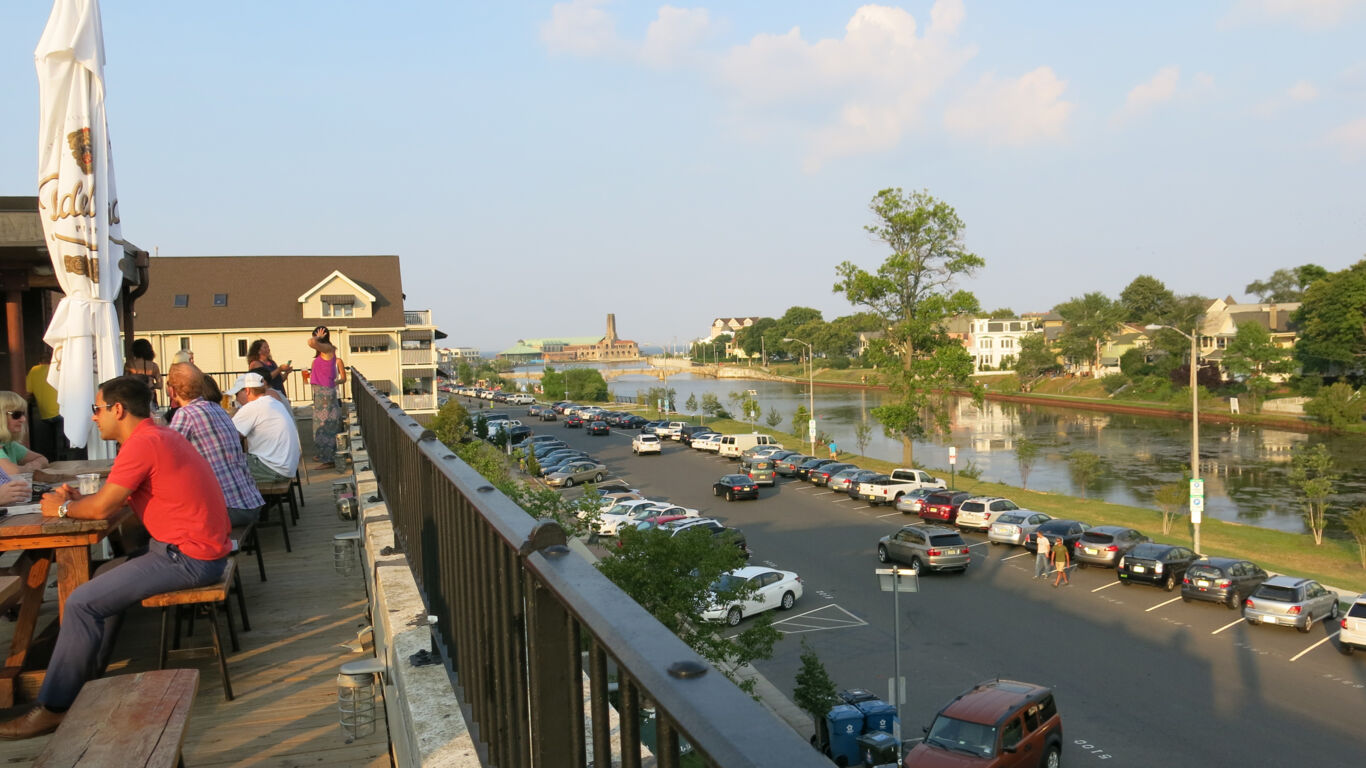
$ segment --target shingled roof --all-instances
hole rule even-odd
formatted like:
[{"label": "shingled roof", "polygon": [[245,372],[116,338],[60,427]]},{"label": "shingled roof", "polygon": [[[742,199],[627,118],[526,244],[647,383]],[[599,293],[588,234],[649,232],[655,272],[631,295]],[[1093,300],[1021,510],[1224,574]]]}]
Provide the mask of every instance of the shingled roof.
[{"label": "shingled roof", "polygon": [[[318,320],[303,318],[299,297],[337,270],[376,297],[372,317],[335,318],[332,322],[352,328],[379,327],[401,327],[405,325],[399,259],[396,255],[365,256],[248,256],[226,257],[154,257],[149,260],[149,291],[135,302],[138,331],[192,330],[243,327],[262,328],[292,328],[316,325]],[[173,307],[175,295],[189,295],[188,307]],[[227,306],[214,306],[214,294],[228,294]]]}]

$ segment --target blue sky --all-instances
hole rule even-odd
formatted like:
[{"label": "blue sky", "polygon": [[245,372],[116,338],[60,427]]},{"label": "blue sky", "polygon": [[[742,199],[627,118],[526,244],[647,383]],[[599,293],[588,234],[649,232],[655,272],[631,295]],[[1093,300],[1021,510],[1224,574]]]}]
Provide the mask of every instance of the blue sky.
[{"label": "blue sky", "polygon": [[[865,232],[868,201],[885,186],[925,190],[956,207],[986,268],[964,283],[987,309],[1041,310],[1091,290],[1114,296],[1138,274],[1152,274],[1179,293],[1242,297],[1246,283],[1308,261],[1339,270],[1366,256],[1366,0],[1225,0],[1221,2],[912,2],[883,6],[820,0],[755,0],[672,6],[641,2],[290,2],[182,3],[106,0],[103,4],[110,125],[125,237],[163,255],[400,254],[408,308],[430,308],[452,344],[498,350],[521,337],[597,334],[612,311],[622,335],[648,345],[700,336],[715,316],[779,314],[794,303],[820,308],[828,319],[854,310],[831,290],[835,265],[847,259],[873,269],[886,254]],[[38,113],[33,52],[51,6],[41,0],[0,3],[0,195],[35,194]]]}]

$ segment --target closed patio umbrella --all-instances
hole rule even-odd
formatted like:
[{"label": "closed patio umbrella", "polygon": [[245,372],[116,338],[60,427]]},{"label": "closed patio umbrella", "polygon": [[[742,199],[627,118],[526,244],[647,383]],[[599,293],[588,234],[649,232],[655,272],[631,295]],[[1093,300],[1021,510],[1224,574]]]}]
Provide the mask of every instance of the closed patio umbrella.
[{"label": "closed patio umbrella", "polygon": [[[115,300],[121,290],[123,247],[105,111],[104,56],[100,14],[97,0],[56,0],[35,53],[40,99],[39,168],[39,206],[47,247],[64,295],[43,338],[54,351],[48,380],[57,391],[67,436],[74,447],[86,447],[93,426],[90,417],[98,382],[123,374],[123,362]],[[104,444],[96,434],[90,456],[102,453]]]}]

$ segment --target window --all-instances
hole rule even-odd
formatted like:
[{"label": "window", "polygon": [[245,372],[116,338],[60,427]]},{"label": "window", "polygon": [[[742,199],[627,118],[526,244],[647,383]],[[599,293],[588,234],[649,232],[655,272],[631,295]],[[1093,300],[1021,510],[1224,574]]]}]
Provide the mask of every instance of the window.
[{"label": "window", "polygon": [[979,340],[979,349],[993,349],[993,338],[983,338]]},{"label": "window", "polygon": [[190,351],[190,337],[179,337],[179,349],[183,351]]},{"label": "window", "polygon": [[1022,726],[1020,718],[1016,717],[1006,724],[1002,731],[1002,747],[1013,747],[1017,745],[1022,737]]},{"label": "window", "polygon": [[184,308],[188,307],[189,301],[189,294],[174,294],[173,307],[178,308]]},{"label": "window", "polygon": [[237,352],[237,357],[244,358],[246,357],[249,349],[248,339],[240,338],[236,340]]},{"label": "window", "polygon": [[350,317],[354,316],[354,305],[349,303],[345,304],[324,302],[322,305],[322,315],[325,317]]},{"label": "window", "polygon": [[213,299],[213,306],[218,307],[224,307],[228,306],[228,294],[224,293],[215,293]]},{"label": "window", "polygon": [[1013,348],[1013,339],[1009,338],[1003,338],[1001,341],[1001,349],[1009,349]]}]

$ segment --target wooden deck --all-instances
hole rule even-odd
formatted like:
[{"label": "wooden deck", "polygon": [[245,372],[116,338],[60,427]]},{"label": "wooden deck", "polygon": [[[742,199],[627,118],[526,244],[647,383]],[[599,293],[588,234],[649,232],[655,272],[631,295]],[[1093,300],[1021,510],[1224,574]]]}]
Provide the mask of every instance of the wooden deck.
[{"label": "wooden deck", "polygon": [[[227,659],[236,700],[225,702],[217,664],[210,654],[170,659],[171,666],[193,666],[201,671],[200,687],[190,717],[184,755],[186,766],[252,766],[288,768],[320,764],[332,768],[387,768],[391,765],[382,698],[377,685],[375,734],[347,744],[338,724],[336,676],[342,663],[371,656],[369,646],[362,655],[345,647],[367,623],[365,590],[360,573],[344,578],[333,572],[333,534],[354,529],[354,524],[337,519],[331,496],[331,481],[342,477],[335,470],[313,471],[303,487],[307,505],[301,508],[300,522],[290,532],[294,551],[286,554],[279,528],[261,531],[268,581],[260,583],[254,556],[239,555],[252,631],[239,634],[241,649]],[[130,609],[108,674],[155,669],[160,612],[137,607]],[[50,737],[41,737],[22,742],[0,742],[0,766],[29,766]],[[195,635],[182,646],[208,645],[208,622],[196,621]],[[0,618],[0,641],[6,649],[14,623]],[[26,705],[0,714],[5,720],[26,710]],[[56,610],[51,600],[44,608],[44,618]]]}]

